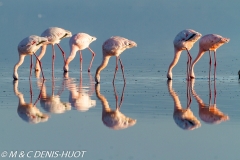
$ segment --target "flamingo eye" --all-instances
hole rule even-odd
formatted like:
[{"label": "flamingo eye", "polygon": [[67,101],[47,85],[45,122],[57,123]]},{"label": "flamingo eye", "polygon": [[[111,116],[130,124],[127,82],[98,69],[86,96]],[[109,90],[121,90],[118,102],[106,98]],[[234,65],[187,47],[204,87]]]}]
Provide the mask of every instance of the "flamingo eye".
[{"label": "flamingo eye", "polygon": [[32,41],[31,45],[35,44],[36,42],[37,41]]}]

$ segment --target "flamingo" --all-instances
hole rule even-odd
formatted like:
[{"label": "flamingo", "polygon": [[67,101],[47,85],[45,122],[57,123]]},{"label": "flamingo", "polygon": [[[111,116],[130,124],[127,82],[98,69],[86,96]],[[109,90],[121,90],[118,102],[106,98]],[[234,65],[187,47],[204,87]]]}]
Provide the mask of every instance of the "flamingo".
[{"label": "flamingo", "polygon": [[48,39],[44,37],[40,37],[35,35],[31,35],[31,36],[24,38],[18,45],[19,61],[15,64],[13,74],[13,78],[14,80],[18,80],[18,75],[17,71],[19,67],[24,61],[25,56],[29,55],[31,56],[30,73],[29,80],[31,76],[32,65],[33,63],[32,59],[32,55],[34,54],[36,58],[39,63],[40,68],[41,68],[43,79],[44,79],[43,71],[42,70],[42,66],[40,61],[36,55],[35,52],[43,45],[48,42]]},{"label": "flamingo", "polygon": [[[32,93],[31,96],[31,101],[30,103],[26,103],[24,99],[24,95],[20,92],[19,93],[18,86],[18,81],[14,81],[13,83],[13,87],[15,95],[18,97],[19,101],[18,107],[17,110],[19,117],[23,120],[27,122],[36,124],[41,122],[45,122],[49,119],[49,115],[41,112],[37,107],[36,104],[40,97],[40,93],[38,97],[38,99],[34,102],[36,103],[32,103]],[[31,80],[30,82],[30,89],[31,87]],[[32,92],[31,90],[30,92]],[[44,81],[43,82],[44,84]]]},{"label": "flamingo", "polygon": [[113,83],[115,97],[116,101],[116,108],[115,110],[110,108],[110,107],[107,100],[104,95],[101,94],[100,89],[100,84],[97,83],[95,86],[95,90],[97,98],[101,101],[102,107],[102,122],[108,127],[115,130],[119,130],[128,128],[133,126],[136,124],[137,120],[126,116],[122,113],[121,114],[120,108],[122,104],[124,95],[125,83],[123,87],[120,103],[118,105],[118,98],[115,85]]},{"label": "flamingo", "polygon": [[[195,98],[199,106],[199,116],[203,122],[204,121],[205,123],[214,124],[218,124],[224,121],[225,121],[229,120],[229,116],[220,111],[217,107],[216,100],[216,94],[214,94],[214,104],[211,104],[211,83],[209,80],[209,104],[204,103],[204,102],[196,92],[194,89],[194,87],[195,79],[192,79],[191,82],[191,88],[193,97]],[[214,81],[214,90],[217,90],[216,89],[216,81]],[[215,91],[213,92],[217,93]]]},{"label": "flamingo", "polygon": [[125,38],[117,36],[113,36],[105,41],[102,46],[103,59],[101,64],[100,65],[97,69],[96,71],[95,78],[96,83],[100,83],[100,73],[107,65],[111,56],[116,56],[116,66],[114,75],[113,82],[114,83],[115,78],[117,70],[118,70],[118,59],[119,61],[121,66],[124,82],[125,84],[124,70],[124,66],[123,68],[122,62],[120,58],[120,54],[125,50],[129,48],[136,47],[137,47],[137,43],[131,40],[129,40]]},{"label": "flamingo", "polygon": [[216,59],[216,50],[221,46],[224,44],[229,42],[230,40],[229,38],[225,38],[219,35],[215,34],[207,34],[200,39],[199,44],[199,51],[197,56],[193,62],[191,67],[191,71],[190,76],[193,80],[194,77],[195,79],[194,68],[195,65],[206,51],[209,51],[210,62],[208,63],[210,64],[209,77],[210,79],[211,62],[211,51],[215,52],[214,53],[214,57],[215,61],[214,66],[214,78],[215,80],[216,72],[216,64],[217,66]]},{"label": "flamingo", "polygon": [[68,64],[74,59],[76,55],[76,52],[79,51],[80,55],[80,60],[81,72],[82,70],[82,54],[81,50],[88,48],[92,54],[92,57],[88,70],[89,73],[90,71],[95,54],[89,46],[92,42],[96,40],[98,38],[88,35],[90,34],[82,33],[77,33],[71,37],[69,41],[70,49],[70,54],[63,68],[64,72],[67,72],[69,69]]},{"label": "flamingo", "polygon": [[52,82],[52,92],[51,94],[47,94],[47,88],[45,84],[40,81],[36,82],[40,90],[41,88],[40,101],[41,107],[46,111],[50,113],[59,114],[61,114],[69,110],[71,110],[71,106],[69,102],[62,102],[60,98],[60,96],[62,92],[64,89],[64,84],[62,84],[61,90],[55,96],[54,91],[55,87],[56,88],[55,84],[55,80],[53,77]]},{"label": "flamingo", "polygon": [[[49,38],[48,39],[49,43],[45,45],[42,46],[40,54],[39,53],[38,57],[40,61],[44,55],[46,51],[47,45],[52,45],[52,68],[54,68],[54,64],[55,54],[54,45],[57,44],[57,45],[61,51],[63,56],[64,62],[64,64],[66,60],[65,58],[65,54],[63,50],[62,49],[59,44],[62,39],[65,38],[73,36],[71,32],[61,28],[55,27],[51,27],[47,29],[40,35],[43,37]],[[39,70],[39,66],[38,62],[36,62],[35,69],[37,71]]]},{"label": "flamingo", "polygon": [[[191,102],[186,105],[188,106],[184,109],[181,104],[181,103],[177,94],[172,87],[172,80],[168,80],[167,82],[169,94],[170,94],[174,102],[174,109],[173,118],[176,124],[181,128],[185,130],[192,130],[200,127],[201,125],[200,121],[197,118],[193,113],[190,108],[190,104]],[[189,87],[191,86],[187,85],[187,90],[191,91],[190,90]],[[188,99],[190,98],[188,97],[187,97]],[[190,83],[189,81],[188,83]]]},{"label": "flamingo", "polygon": [[190,54],[189,51],[193,46],[196,41],[202,36],[201,34],[191,29],[187,29],[178,33],[173,42],[174,46],[174,49],[175,55],[173,60],[169,66],[167,74],[167,77],[170,81],[172,78],[172,70],[173,68],[177,63],[180,57],[181,53],[183,50],[187,50],[188,55],[187,68],[187,79],[189,79],[189,74],[191,63],[191,59],[192,59]]},{"label": "flamingo", "polygon": [[[79,85],[76,84],[74,79],[69,77],[68,72],[65,72],[64,75],[66,83],[66,88],[68,88],[69,92],[69,101],[74,108],[81,112],[85,112],[89,110],[91,108],[96,106],[96,100],[92,100],[91,96],[94,91],[94,86],[92,82],[92,77],[90,73],[88,74],[90,79],[89,86],[83,86],[82,83],[83,78],[82,77],[82,71],[80,74],[80,79]],[[89,87],[89,91],[88,89]]]}]

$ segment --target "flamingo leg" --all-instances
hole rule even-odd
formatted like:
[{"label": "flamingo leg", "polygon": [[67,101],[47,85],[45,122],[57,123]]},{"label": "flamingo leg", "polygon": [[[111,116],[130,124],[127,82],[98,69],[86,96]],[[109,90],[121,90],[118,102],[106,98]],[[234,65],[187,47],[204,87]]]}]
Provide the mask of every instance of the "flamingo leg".
[{"label": "flamingo leg", "polygon": [[214,51],[214,57],[215,61],[214,66],[214,104],[216,100],[216,82],[215,84],[216,78],[216,64],[217,66],[216,57],[216,51]]},{"label": "flamingo leg", "polygon": [[30,87],[30,103],[32,103],[33,96],[32,87],[31,79],[29,79]]},{"label": "flamingo leg", "polygon": [[214,81],[214,104],[216,104],[216,93],[217,95],[216,88],[216,81]]},{"label": "flamingo leg", "polygon": [[126,82],[124,74],[124,67],[120,58],[119,59],[119,60],[121,67],[123,77],[124,81],[125,84]]},{"label": "flamingo leg", "polygon": [[214,57],[215,61],[214,66],[214,81],[216,77],[216,64],[217,66],[216,57],[216,51],[214,51]]},{"label": "flamingo leg", "polygon": [[79,50],[80,58],[80,70],[82,73],[82,60],[83,62],[82,54],[81,50]]},{"label": "flamingo leg", "polygon": [[126,84],[125,82],[123,88],[121,98],[119,105],[119,110],[121,106],[124,98],[124,93]]},{"label": "flamingo leg", "polygon": [[94,93],[94,85],[92,84],[95,84],[91,82],[93,82],[92,76],[90,72],[88,72],[89,80],[90,88],[90,92],[89,90],[88,94],[91,95]]},{"label": "flamingo leg", "polygon": [[52,97],[54,94],[55,84],[54,75],[52,75]]},{"label": "flamingo leg", "polygon": [[91,49],[89,46],[88,48],[92,54],[92,57],[88,70],[89,73],[92,65],[93,59],[94,61],[95,54]]},{"label": "flamingo leg", "polygon": [[190,105],[192,101],[191,96],[191,85],[190,81],[187,81],[187,109],[190,108]]},{"label": "flamingo leg", "polygon": [[33,58],[31,54],[30,60],[31,58],[30,63],[30,72],[29,81],[31,79],[32,73],[33,62]]},{"label": "flamingo leg", "polygon": [[42,64],[40,60],[38,58],[36,54],[34,52],[34,54],[36,58],[39,63],[40,66],[43,79],[44,80],[45,80],[42,68]]},{"label": "flamingo leg", "polygon": [[118,109],[118,96],[116,90],[115,84],[113,83],[114,92],[116,103],[116,109]]},{"label": "flamingo leg", "polygon": [[42,91],[43,90],[44,82],[46,81],[43,80],[41,88],[37,99],[34,104],[35,106],[36,104],[39,100],[40,100]]},{"label": "flamingo leg", "polygon": [[82,78],[83,80],[82,75],[82,71],[80,74],[80,81],[79,92],[80,94],[80,90],[82,89]]},{"label": "flamingo leg", "polygon": [[65,87],[64,78],[62,82],[61,88],[58,92],[57,95],[60,96],[64,90]]},{"label": "flamingo leg", "polygon": [[212,59],[211,56],[211,51],[209,49],[209,59],[210,57],[209,64],[209,80],[210,82],[211,70],[211,62],[212,64],[211,59]]},{"label": "flamingo leg", "polygon": [[211,81],[209,79],[209,107],[211,104],[211,94],[212,96],[211,89]]},{"label": "flamingo leg", "polygon": [[59,48],[61,50],[64,61],[64,65],[66,63],[66,59],[65,54],[63,50],[58,43],[57,45]]},{"label": "flamingo leg", "polygon": [[55,54],[55,50],[53,44],[52,47],[52,75],[53,77],[54,68]]},{"label": "flamingo leg", "polygon": [[186,49],[188,54],[187,68],[187,80],[190,80],[191,79],[190,76],[191,64],[192,58],[188,49]]},{"label": "flamingo leg", "polygon": [[116,64],[115,71],[114,75],[113,82],[114,83],[116,75],[116,73],[118,69],[118,61],[119,57],[116,57]]}]

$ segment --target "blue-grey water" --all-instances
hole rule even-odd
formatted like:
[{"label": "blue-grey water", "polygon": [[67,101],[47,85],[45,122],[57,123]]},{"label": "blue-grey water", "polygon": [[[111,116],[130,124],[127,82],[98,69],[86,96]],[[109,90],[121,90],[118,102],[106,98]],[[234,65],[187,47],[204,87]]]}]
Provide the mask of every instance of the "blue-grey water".
[{"label": "blue-grey water", "polygon": [[[185,159],[189,160],[212,159],[240,159],[239,149],[240,117],[239,101],[240,89],[240,84],[238,80],[239,58],[239,6],[237,1],[209,1],[205,0],[197,1],[168,1],[164,0],[160,1],[135,0],[131,1],[85,1],[61,1],[57,0],[27,1],[0,0],[0,43],[0,64],[1,70],[0,77],[0,136],[0,153],[1,159],[62,159],[118,160],[129,159],[163,159],[170,160]],[[199,113],[199,105],[193,95],[190,107],[193,115],[202,125],[193,130],[184,130],[175,123],[174,116],[174,99],[170,93],[166,76],[166,72],[173,57],[173,40],[177,33],[188,28],[194,29],[203,35],[211,33],[219,34],[232,40],[228,43],[217,49],[216,107],[223,115],[228,116],[228,120],[215,124],[210,124],[203,121]],[[89,46],[96,54],[90,74],[87,71],[92,54],[87,49],[83,51],[83,73],[80,73],[79,54],[70,64],[70,71],[67,78],[63,73],[63,62],[61,53],[56,46],[55,75],[52,79],[51,62],[51,46],[47,47],[47,52],[42,60],[43,68],[46,80],[42,87],[42,81],[33,75],[29,82],[29,72],[30,58],[26,57],[25,61],[18,71],[19,77],[18,82],[13,82],[12,75],[13,67],[18,60],[17,44],[24,38],[30,35],[40,35],[47,28],[53,26],[59,27],[69,30],[73,33],[84,32],[98,38]],[[126,85],[124,92],[124,96],[120,110],[123,115],[136,120],[135,124],[127,128],[115,130],[103,123],[102,116],[103,105],[96,93],[100,93],[113,111],[117,107],[112,82],[115,66],[115,57],[112,57],[106,69],[101,72],[101,84],[96,89],[94,79],[95,71],[102,59],[101,46],[104,41],[114,35],[122,36],[135,41],[139,46],[125,51],[120,55],[125,68]],[[173,71],[172,87],[184,110],[187,105],[187,92],[186,71],[187,53],[183,52],[180,59]],[[195,69],[196,79],[194,85],[194,90],[204,103],[209,104],[209,83],[208,79],[209,59],[207,52],[196,65]],[[41,88],[44,88],[45,97],[36,102],[36,107],[45,117],[43,122],[30,123],[25,117],[18,113],[19,109],[19,99],[24,99],[26,103],[35,102],[38,98]],[[121,99],[123,83],[120,67],[115,82],[115,88],[118,95],[118,104]],[[68,38],[62,40],[60,44],[68,56],[69,52]],[[191,50],[194,59],[198,51],[198,41]],[[212,104],[214,97],[214,81],[211,80]],[[31,99],[30,88],[31,86],[33,94]],[[55,102],[51,101],[53,96],[55,96]],[[52,153],[47,156],[46,152]]]}]

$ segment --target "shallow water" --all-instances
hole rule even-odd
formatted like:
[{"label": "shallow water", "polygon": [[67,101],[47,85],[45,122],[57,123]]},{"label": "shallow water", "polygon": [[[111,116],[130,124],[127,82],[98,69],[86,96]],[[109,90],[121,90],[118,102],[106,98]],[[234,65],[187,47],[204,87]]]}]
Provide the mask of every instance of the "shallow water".
[{"label": "shallow water", "polygon": [[[18,159],[22,150],[25,154],[22,159],[28,159],[27,153],[33,158],[42,159],[39,154],[45,151],[59,153],[57,158],[70,158],[70,153],[76,153],[75,158],[90,159],[199,159],[240,159],[239,150],[239,116],[240,111],[238,107],[239,97],[238,65],[239,61],[238,52],[238,20],[239,10],[236,2],[210,2],[205,0],[197,2],[187,1],[183,2],[177,1],[121,1],[117,2],[83,1],[45,1],[37,2],[14,1],[0,0],[1,41],[0,50],[1,55],[0,62],[1,69],[0,88],[1,128],[0,153],[8,151],[7,160],[10,153],[16,151]],[[174,100],[179,99],[183,110],[187,108],[187,94],[186,67],[187,55],[183,52],[178,64],[173,70],[172,90],[169,90],[169,85],[166,78],[166,71],[173,57],[173,47],[172,42],[176,34],[186,28],[191,28],[203,34],[214,33],[231,38],[230,42],[217,50],[217,78],[215,82],[216,90],[216,107],[224,116],[228,116],[228,120],[212,124],[207,123],[202,120],[199,110],[199,104],[193,94],[190,109],[194,117],[202,124],[192,130],[184,130],[175,123],[174,114]],[[56,46],[56,56],[54,78],[52,78],[51,63],[51,47],[48,47],[46,55],[42,59],[44,73],[46,78],[44,83],[33,74],[31,81],[29,81],[29,66],[30,60],[27,56],[24,63],[18,70],[20,79],[14,83],[12,79],[12,69],[18,59],[17,52],[17,45],[23,38],[33,34],[39,35],[49,26],[58,26],[69,30],[73,33],[84,32],[99,38],[89,46],[96,52],[90,75],[87,70],[92,54],[87,50],[83,50],[83,71],[80,75],[79,60],[78,54],[70,64],[70,71],[68,75],[64,75],[62,70],[63,62],[60,52]],[[101,62],[101,45],[108,38],[114,35],[122,36],[137,42],[138,47],[125,51],[121,56],[125,69],[126,84],[120,109],[121,114],[137,121],[128,127],[121,126],[126,129],[113,130],[102,120],[111,121],[110,117],[102,118],[103,107],[98,92],[105,98],[112,110],[116,109],[116,100],[112,83],[116,58],[112,57],[107,67],[101,74],[101,84],[96,89],[94,81],[95,70]],[[207,53],[196,65],[195,69],[196,79],[194,83],[194,91],[205,104],[209,104],[209,85],[208,76],[209,58]],[[36,102],[36,107],[43,115],[43,122],[35,119],[35,123],[29,123],[24,116],[17,111],[27,111],[18,107],[19,98],[27,103],[35,103],[42,87],[42,98]],[[115,87],[119,103],[121,99],[122,91],[124,87],[120,67],[115,82]],[[68,39],[62,39],[61,44],[62,48],[69,54]],[[211,103],[214,103],[214,82],[211,78]],[[198,49],[198,43],[190,51],[194,59],[197,55]],[[82,158],[77,151],[86,151]],[[175,91],[175,96],[170,95],[170,91]],[[46,159],[54,158],[54,156],[49,157],[42,155]],[[31,86],[33,95],[29,94]]]}]

